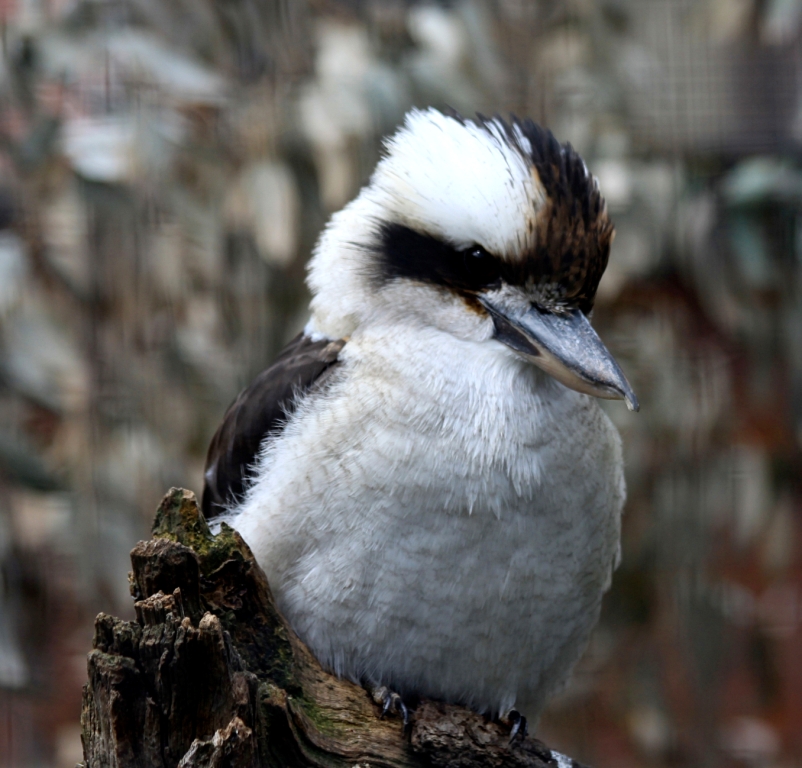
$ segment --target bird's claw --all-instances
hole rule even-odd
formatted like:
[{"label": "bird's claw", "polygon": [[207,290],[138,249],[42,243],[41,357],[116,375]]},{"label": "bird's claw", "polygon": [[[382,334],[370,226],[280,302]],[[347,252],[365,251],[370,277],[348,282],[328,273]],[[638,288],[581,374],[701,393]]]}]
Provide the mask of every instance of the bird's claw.
[{"label": "bird's claw", "polygon": [[401,713],[405,730],[409,726],[410,722],[409,710],[398,693],[390,690],[385,686],[381,686],[373,691],[372,695],[375,702],[382,705],[381,719],[390,711]]},{"label": "bird's claw", "polygon": [[511,725],[510,732],[509,744],[512,744],[519,735],[522,740],[527,736],[527,719],[516,710],[511,710],[507,717]]}]

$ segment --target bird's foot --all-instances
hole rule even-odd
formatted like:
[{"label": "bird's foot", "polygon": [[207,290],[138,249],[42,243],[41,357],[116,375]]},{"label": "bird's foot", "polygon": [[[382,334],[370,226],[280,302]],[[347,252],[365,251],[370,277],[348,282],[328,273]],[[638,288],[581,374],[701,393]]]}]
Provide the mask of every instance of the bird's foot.
[{"label": "bird's foot", "polygon": [[525,739],[527,735],[527,719],[516,710],[512,710],[507,714],[507,719],[510,726],[510,733],[509,744],[512,744],[515,740],[517,738]]},{"label": "bird's foot", "polygon": [[403,701],[400,695],[384,686],[380,686],[371,690],[371,694],[374,702],[382,706],[381,719],[389,712],[397,712],[402,716],[404,728],[407,729],[410,723],[410,716],[409,709]]}]

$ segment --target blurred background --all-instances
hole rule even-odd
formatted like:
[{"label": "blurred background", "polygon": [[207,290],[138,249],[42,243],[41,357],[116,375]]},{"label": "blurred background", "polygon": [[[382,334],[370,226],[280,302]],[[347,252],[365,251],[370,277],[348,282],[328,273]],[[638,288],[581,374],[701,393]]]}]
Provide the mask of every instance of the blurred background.
[{"label": "blurred background", "polygon": [[200,491],[204,452],[227,404],[306,322],[305,262],[327,216],[355,195],[379,156],[380,142],[413,104],[531,116],[577,147],[597,176],[617,226],[613,255],[599,292],[595,323],[626,371],[643,404],[639,415],[614,402],[606,408],[624,435],[629,497],[624,523],[623,557],[597,633],[568,690],[553,703],[538,733],[554,747],[598,768],[681,766],[802,767],[802,0],[469,0],[434,4],[386,0],[1,0],[0,16],[0,767],[72,768],[81,757],[78,716],[95,613],[133,614],[126,578],[129,548],[147,533],[157,502],[172,484]]}]

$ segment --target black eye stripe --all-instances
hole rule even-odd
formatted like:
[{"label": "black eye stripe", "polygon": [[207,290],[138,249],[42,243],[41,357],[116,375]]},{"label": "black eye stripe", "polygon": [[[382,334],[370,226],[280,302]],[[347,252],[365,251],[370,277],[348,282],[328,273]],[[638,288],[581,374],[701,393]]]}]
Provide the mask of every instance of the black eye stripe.
[{"label": "black eye stripe", "polygon": [[434,237],[420,233],[403,225],[394,223],[382,225],[379,235],[380,245],[378,254],[380,267],[379,280],[383,282],[398,278],[405,278],[450,288],[461,291],[476,292],[510,277],[509,265],[477,245],[460,251]]},{"label": "black eye stripe", "polygon": [[[592,309],[597,286],[609,252],[609,242],[604,244],[603,259],[591,259],[598,269],[586,276],[580,268],[587,262],[587,254],[575,250],[575,245],[550,231],[551,239],[525,259],[512,263],[498,257],[476,244],[465,249],[457,249],[439,239],[398,223],[391,223],[380,226],[376,251],[378,269],[373,276],[378,285],[400,278],[441,286],[468,296],[503,283],[516,286],[528,286],[542,297],[542,305],[547,307],[554,303],[576,307],[587,313]],[[554,253],[559,257],[555,268]]]}]

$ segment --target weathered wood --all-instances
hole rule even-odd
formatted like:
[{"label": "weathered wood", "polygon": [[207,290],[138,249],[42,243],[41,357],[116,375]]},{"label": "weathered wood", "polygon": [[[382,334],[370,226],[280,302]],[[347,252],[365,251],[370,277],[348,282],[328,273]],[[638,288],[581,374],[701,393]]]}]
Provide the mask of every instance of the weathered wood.
[{"label": "weathered wood", "polygon": [[381,717],[381,708],[365,689],[327,673],[286,623],[277,609],[264,574],[241,537],[227,525],[214,537],[205,521],[191,492],[173,488],[161,502],[153,528],[153,540],[138,543],[132,552],[131,592],[135,599],[136,622],[126,622],[101,613],[96,619],[94,647],[88,658],[89,682],[85,685],[81,720],[86,768],[248,768],[368,766],[376,768],[423,766],[458,768],[552,768],[579,765],[555,754],[535,739],[517,739],[510,745],[508,727],[464,708],[425,700],[419,704],[407,733],[398,716]]}]

